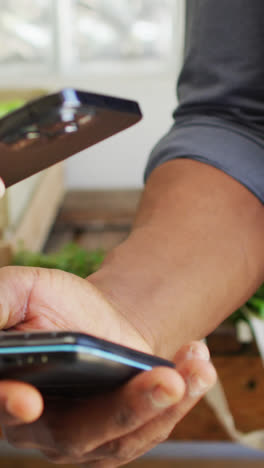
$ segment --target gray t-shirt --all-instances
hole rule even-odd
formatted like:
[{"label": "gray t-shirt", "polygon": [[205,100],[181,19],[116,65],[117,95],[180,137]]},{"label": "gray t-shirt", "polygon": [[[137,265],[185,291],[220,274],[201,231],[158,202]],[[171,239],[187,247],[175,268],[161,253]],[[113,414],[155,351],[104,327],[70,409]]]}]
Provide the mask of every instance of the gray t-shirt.
[{"label": "gray t-shirt", "polygon": [[264,0],[187,0],[185,53],[183,66],[178,83],[179,106],[174,113],[175,122],[170,130],[156,146],[152,152],[146,169],[145,180],[153,169],[166,161],[178,158],[191,158],[212,165],[222,170],[243,184],[264,203]]}]

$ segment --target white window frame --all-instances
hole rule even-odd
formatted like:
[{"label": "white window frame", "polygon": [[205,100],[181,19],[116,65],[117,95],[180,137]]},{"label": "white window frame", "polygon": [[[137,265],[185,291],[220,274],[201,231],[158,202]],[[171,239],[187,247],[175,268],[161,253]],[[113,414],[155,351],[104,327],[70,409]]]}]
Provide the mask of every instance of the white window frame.
[{"label": "white window frame", "polygon": [[174,29],[171,50],[168,56],[163,59],[129,59],[92,61],[86,63],[76,62],[74,48],[73,31],[71,18],[73,17],[73,4],[74,0],[52,0],[52,16],[53,20],[52,29],[53,56],[48,64],[16,64],[0,65],[0,85],[18,83],[20,78],[23,87],[26,83],[38,82],[43,83],[51,81],[76,80],[81,80],[88,76],[107,75],[112,76],[117,75],[126,77],[167,74],[174,73],[178,68],[183,54],[177,54],[173,49],[179,50],[179,42],[182,43],[183,33],[183,18],[185,7],[185,0],[175,0],[175,6],[173,14]]}]

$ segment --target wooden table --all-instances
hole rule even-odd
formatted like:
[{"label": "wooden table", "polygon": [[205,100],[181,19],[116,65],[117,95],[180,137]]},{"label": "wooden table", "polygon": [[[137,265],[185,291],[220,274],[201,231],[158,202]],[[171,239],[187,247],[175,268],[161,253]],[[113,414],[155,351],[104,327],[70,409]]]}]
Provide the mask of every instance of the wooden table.
[{"label": "wooden table", "polygon": [[[263,461],[227,460],[220,461],[212,460],[159,460],[147,459],[131,463],[125,466],[128,468],[213,468],[263,468]],[[0,458],[1,468],[54,468],[54,464],[49,463],[35,458],[30,459],[24,458]],[[61,468],[73,468],[73,465],[60,465]]]}]

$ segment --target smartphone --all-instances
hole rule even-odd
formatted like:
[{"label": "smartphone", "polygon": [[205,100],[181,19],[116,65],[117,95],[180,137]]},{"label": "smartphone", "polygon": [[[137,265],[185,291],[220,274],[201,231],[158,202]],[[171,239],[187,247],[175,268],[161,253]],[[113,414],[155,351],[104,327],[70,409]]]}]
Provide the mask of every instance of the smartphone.
[{"label": "smartphone", "polygon": [[34,332],[30,333],[16,332],[1,332],[0,337],[0,380],[16,380],[29,383],[38,388],[44,397],[60,397],[85,398],[115,390],[140,372],[150,370],[157,366],[165,366],[173,368],[174,364],[169,361],[103,340],[89,335],[73,332]]},{"label": "smartphone", "polygon": [[0,119],[0,176],[8,187],[105,139],[137,123],[142,117],[139,105],[134,101],[67,88],[59,92],[39,98],[12,112]]}]

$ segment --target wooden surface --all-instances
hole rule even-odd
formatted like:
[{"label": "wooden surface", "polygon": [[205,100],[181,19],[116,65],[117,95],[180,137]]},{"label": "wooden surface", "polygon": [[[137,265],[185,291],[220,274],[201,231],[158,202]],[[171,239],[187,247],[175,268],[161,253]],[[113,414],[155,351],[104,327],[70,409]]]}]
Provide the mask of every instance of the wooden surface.
[{"label": "wooden surface", "polygon": [[[136,461],[126,465],[126,468],[263,468],[263,461],[231,460],[169,460],[163,459],[159,460],[149,459],[141,459],[143,460]],[[55,465],[36,458],[27,459],[29,458],[0,458],[0,464],[1,468],[54,468]],[[60,465],[61,468],[74,468],[74,465]]]},{"label": "wooden surface", "polygon": [[64,196],[64,180],[63,167],[61,164],[57,164],[46,171],[45,172],[33,195],[26,212],[23,217],[20,223],[11,237],[10,243],[15,250],[22,240],[24,246],[32,251],[40,251],[46,241]]},{"label": "wooden surface", "polygon": [[225,460],[221,461],[217,460],[170,460],[153,460],[144,460],[127,465],[125,466],[128,468],[263,468],[263,461],[254,461],[236,460],[238,461],[230,460]]},{"label": "wooden surface", "polygon": [[64,173],[62,164],[57,164],[44,172],[35,190],[24,214],[14,231],[9,232],[5,239],[0,241],[0,267],[9,265],[12,259],[13,252],[19,248],[26,248],[32,251],[40,251],[46,242],[53,224],[63,200],[65,192],[64,185]]},{"label": "wooden surface", "polygon": [[141,194],[141,190],[110,190],[78,191],[69,191],[66,195],[63,206],[57,221],[59,223],[66,223],[86,226],[89,224],[100,226],[108,224],[123,225],[130,225],[136,211],[137,206],[140,200]]},{"label": "wooden surface", "polygon": [[44,172],[35,190],[25,212],[20,221],[14,230],[8,233],[5,240],[0,240],[0,267],[9,265],[12,259],[13,251],[21,248],[26,248],[32,251],[40,251],[47,241],[50,231],[57,216],[58,211],[62,203],[65,194],[63,165],[60,163],[50,168]]},{"label": "wooden surface", "polygon": [[9,242],[3,241],[1,239],[0,244],[0,268],[6,266],[11,264],[9,263],[13,260],[12,259],[13,254],[12,247]]},{"label": "wooden surface", "polygon": [[[217,356],[213,354],[213,361],[225,389],[230,407],[233,414],[239,430],[246,432],[264,428],[264,406],[263,402],[264,388],[263,368],[259,356]],[[203,400],[186,416],[182,422],[177,425],[171,436],[172,439],[181,440],[205,440],[210,441],[225,440],[229,440],[229,438],[218,422],[213,412]]]}]

